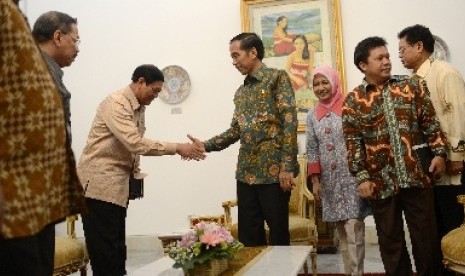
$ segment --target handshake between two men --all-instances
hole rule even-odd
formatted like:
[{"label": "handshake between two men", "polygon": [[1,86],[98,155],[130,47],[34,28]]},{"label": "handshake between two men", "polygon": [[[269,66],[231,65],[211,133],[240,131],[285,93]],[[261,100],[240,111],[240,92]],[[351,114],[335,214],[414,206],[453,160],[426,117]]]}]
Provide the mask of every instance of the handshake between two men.
[{"label": "handshake between two men", "polygon": [[188,134],[187,137],[193,142],[191,143],[181,143],[177,144],[176,149],[176,153],[180,155],[183,161],[184,160],[197,160],[195,161],[204,160],[206,157],[206,152],[204,143],[202,142],[198,139],[193,137],[192,135]]}]

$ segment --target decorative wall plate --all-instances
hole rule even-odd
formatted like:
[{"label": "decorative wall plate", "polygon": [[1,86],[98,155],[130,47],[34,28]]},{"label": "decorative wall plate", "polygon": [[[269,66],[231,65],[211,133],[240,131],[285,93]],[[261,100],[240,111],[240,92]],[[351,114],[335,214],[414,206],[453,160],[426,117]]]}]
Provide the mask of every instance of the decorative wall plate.
[{"label": "decorative wall plate", "polygon": [[162,70],[165,80],[162,90],[159,94],[159,96],[163,102],[170,104],[176,104],[182,102],[188,95],[190,91],[191,84],[189,76],[186,70],[179,66],[175,65],[171,65],[166,67]]},{"label": "decorative wall plate", "polygon": [[447,44],[439,37],[435,35],[433,35],[434,39],[435,39],[434,50],[433,55],[435,59],[447,61],[449,57],[449,52]]}]

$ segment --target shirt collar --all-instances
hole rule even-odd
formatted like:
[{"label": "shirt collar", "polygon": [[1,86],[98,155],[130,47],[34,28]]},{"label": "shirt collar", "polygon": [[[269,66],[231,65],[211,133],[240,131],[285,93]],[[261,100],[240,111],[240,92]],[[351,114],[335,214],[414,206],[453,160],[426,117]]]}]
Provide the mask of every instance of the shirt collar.
[{"label": "shirt collar", "polygon": [[424,79],[427,75],[431,67],[433,62],[435,61],[434,57],[430,56],[427,60],[425,60],[421,66],[419,68],[416,73],[415,73],[411,76],[415,76],[415,75],[421,78],[422,79]]},{"label": "shirt collar", "polygon": [[324,105],[318,104],[316,105],[315,110],[316,119],[319,121],[324,117],[328,115],[332,112],[339,116],[340,118],[342,115],[342,107],[344,102],[344,98],[342,95],[334,104],[333,106],[332,106],[328,109],[323,106]]},{"label": "shirt collar", "polygon": [[244,85],[246,85],[257,81],[261,81],[264,78],[265,74],[265,69],[267,68],[265,64],[263,64],[260,68],[248,75],[246,77],[244,80]]},{"label": "shirt collar", "polygon": [[[389,85],[393,83],[409,79],[409,76],[403,75],[393,75],[383,84],[383,88],[387,83]],[[362,86],[363,86],[365,92],[367,92],[373,89],[374,89],[375,91],[377,86],[374,84],[368,83],[365,78],[364,78],[362,82]]]},{"label": "shirt collar", "polygon": [[141,106],[139,102],[135,96],[134,93],[130,87],[131,86],[128,86],[124,88],[123,94],[129,101],[133,110],[135,110],[140,109],[138,108],[144,109],[144,106]]},{"label": "shirt collar", "polygon": [[49,64],[51,68],[50,69],[57,74],[60,79],[62,79],[64,73],[63,71],[55,60],[46,53],[47,52],[42,51],[43,56],[47,63],[48,64]]}]

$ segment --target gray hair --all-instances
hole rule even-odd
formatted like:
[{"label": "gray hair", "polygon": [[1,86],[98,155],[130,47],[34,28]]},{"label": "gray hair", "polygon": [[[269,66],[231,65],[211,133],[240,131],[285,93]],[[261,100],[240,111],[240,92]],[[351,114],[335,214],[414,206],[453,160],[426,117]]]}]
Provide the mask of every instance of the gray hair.
[{"label": "gray hair", "polygon": [[56,11],[50,11],[43,14],[38,18],[34,24],[32,32],[33,36],[37,43],[45,42],[51,40],[55,31],[59,30],[65,34],[70,32],[72,24],[77,24],[77,19],[70,16],[68,14]]}]

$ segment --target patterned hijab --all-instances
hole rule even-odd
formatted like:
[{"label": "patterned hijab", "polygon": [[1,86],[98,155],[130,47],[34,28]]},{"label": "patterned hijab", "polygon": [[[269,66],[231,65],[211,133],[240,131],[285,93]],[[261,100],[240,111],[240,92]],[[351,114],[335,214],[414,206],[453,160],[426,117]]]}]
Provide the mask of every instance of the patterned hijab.
[{"label": "patterned hijab", "polygon": [[341,89],[341,83],[336,70],[331,67],[326,65],[322,65],[313,70],[312,74],[314,79],[317,74],[322,75],[328,79],[331,84],[332,88],[332,96],[329,100],[325,101],[319,101],[315,108],[317,120],[321,120],[324,116],[332,112],[340,116],[342,115],[342,106],[344,99]]}]

